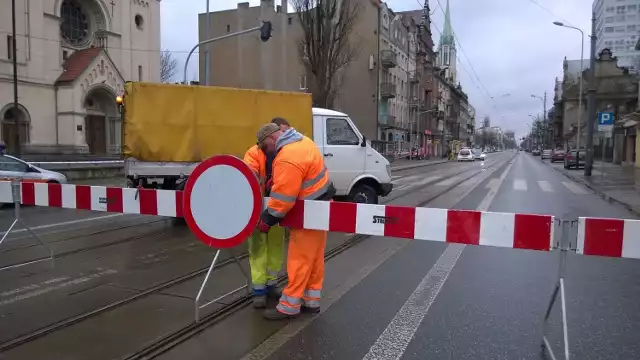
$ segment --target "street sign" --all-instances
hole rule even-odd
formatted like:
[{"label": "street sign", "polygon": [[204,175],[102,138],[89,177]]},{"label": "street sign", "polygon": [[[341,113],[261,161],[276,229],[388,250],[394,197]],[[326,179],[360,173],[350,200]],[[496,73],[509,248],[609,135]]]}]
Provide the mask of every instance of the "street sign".
[{"label": "street sign", "polygon": [[218,155],[204,161],[195,168],[187,180],[184,191],[184,217],[190,229],[199,240],[209,246],[219,248],[229,248],[241,244],[251,235],[258,223],[263,201],[258,180],[249,167],[239,158],[229,155]]},{"label": "street sign", "polygon": [[597,114],[598,126],[598,131],[601,132],[608,132],[612,130],[614,125],[614,113],[612,112],[598,112]]}]

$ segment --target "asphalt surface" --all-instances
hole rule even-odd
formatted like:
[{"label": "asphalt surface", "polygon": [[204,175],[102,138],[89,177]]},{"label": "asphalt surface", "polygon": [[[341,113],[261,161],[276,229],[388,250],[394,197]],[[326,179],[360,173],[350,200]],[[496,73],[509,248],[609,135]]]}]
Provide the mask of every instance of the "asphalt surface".
[{"label": "asphalt surface", "polygon": [[[0,359],[105,359],[120,358],[193,321],[194,299],[214,252],[198,242],[187,229],[174,226],[165,218],[32,207],[22,209],[22,218],[56,253],[55,267],[46,262],[0,271]],[[502,154],[483,163],[446,163],[394,172],[395,189],[385,201],[412,206],[443,191],[472,172],[486,175],[493,169],[512,155]],[[0,247],[0,268],[46,257],[47,251],[35,241],[25,229],[17,228]],[[352,256],[341,255],[333,264],[344,263],[344,272],[333,275],[334,287],[341,288],[345,273],[360,273],[362,269],[374,269],[370,262],[381,254],[387,254],[409,243],[385,238],[374,238],[362,246],[374,246],[368,250],[371,256],[361,257],[359,262],[353,259],[362,249],[352,252]],[[243,275],[233,263],[214,272],[215,282],[205,290],[204,297],[210,299],[226,294],[245,284]],[[265,340],[274,330],[260,321],[250,341],[238,342],[235,358],[243,355]],[[213,304],[205,313],[218,309],[244,294],[240,291]],[[0,209],[0,226],[7,228],[13,219],[11,208]],[[348,235],[330,233],[327,250],[343,243]],[[470,182],[449,193],[458,198],[473,188]],[[451,207],[456,201],[445,196],[436,200],[447,202]],[[25,338],[30,341],[8,348],[9,344]],[[246,323],[235,323],[246,336]],[[224,251],[220,260],[229,260],[230,254]],[[42,336],[29,338],[34,333],[43,332]],[[239,248],[234,251],[239,254],[247,249]],[[248,266],[244,258],[242,264],[246,271]]]},{"label": "asphalt surface", "polygon": [[[337,300],[323,300],[324,311],[295,332],[285,329],[276,333],[245,358],[252,359],[544,359],[541,349],[542,319],[557,277],[558,254],[518,250],[467,246],[415,241],[406,244]],[[568,335],[572,359],[640,359],[640,304],[637,300],[640,295],[640,262],[632,259],[617,259],[569,255],[565,281],[567,308]],[[463,209],[485,208],[490,211],[551,214],[564,219],[588,216],[634,218],[627,211],[606,202],[528,154],[520,153],[512,165],[503,167],[483,180],[452,207]],[[557,355],[561,350],[560,313],[557,306],[552,313],[549,338]],[[267,344],[278,338],[285,338],[267,351]]]}]

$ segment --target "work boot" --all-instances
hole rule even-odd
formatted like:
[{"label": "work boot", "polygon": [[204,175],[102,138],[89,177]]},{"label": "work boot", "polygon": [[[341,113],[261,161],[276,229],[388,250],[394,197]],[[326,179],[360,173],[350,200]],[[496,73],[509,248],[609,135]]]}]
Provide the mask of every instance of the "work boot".
[{"label": "work boot", "polygon": [[269,320],[287,320],[295,318],[299,315],[297,314],[291,315],[283,313],[279,311],[275,308],[272,309],[264,310],[263,317]]},{"label": "work boot", "polygon": [[282,296],[283,289],[275,285],[274,285],[270,287],[269,288],[267,295],[268,296],[273,298],[278,299]]},{"label": "work boot", "polygon": [[257,309],[266,308],[267,302],[267,296],[265,295],[254,295],[252,300],[253,306],[253,307]]},{"label": "work boot", "polygon": [[306,313],[315,314],[320,313],[320,307],[308,307],[303,305],[302,307],[301,305],[301,312]]}]

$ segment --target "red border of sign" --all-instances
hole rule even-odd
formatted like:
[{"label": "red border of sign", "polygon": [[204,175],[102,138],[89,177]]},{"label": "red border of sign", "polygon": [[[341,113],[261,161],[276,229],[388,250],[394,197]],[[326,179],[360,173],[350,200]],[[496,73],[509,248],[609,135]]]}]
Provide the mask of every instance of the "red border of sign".
[{"label": "red border of sign", "polygon": [[[258,179],[249,167],[240,159],[234,156],[228,155],[217,155],[202,162],[195,168],[187,180],[185,185],[183,198],[184,208],[184,218],[190,229],[199,240],[209,246],[219,248],[230,248],[238,245],[244,242],[253,232],[258,223],[262,208],[262,204],[263,200]],[[214,238],[204,233],[196,224],[191,211],[191,194],[194,186],[200,175],[210,168],[219,165],[225,165],[232,166],[243,174],[248,181],[254,197],[253,202],[254,208],[248,223],[238,234],[230,238],[224,239],[220,239]],[[233,206],[231,203],[227,205]],[[215,201],[215,199],[210,200]]]}]

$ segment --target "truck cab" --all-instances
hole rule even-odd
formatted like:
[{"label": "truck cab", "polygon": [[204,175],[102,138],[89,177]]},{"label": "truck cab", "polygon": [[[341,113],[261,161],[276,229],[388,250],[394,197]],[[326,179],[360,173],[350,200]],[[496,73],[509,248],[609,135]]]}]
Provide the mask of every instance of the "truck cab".
[{"label": "truck cab", "polygon": [[375,204],[379,203],[379,196],[386,196],[391,192],[392,187],[389,161],[371,147],[370,143],[359,131],[347,114],[327,109],[313,108],[313,139],[324,156],[325,164],[329,171],[330,177],[337,190],[337,196],[351,202]]}]

